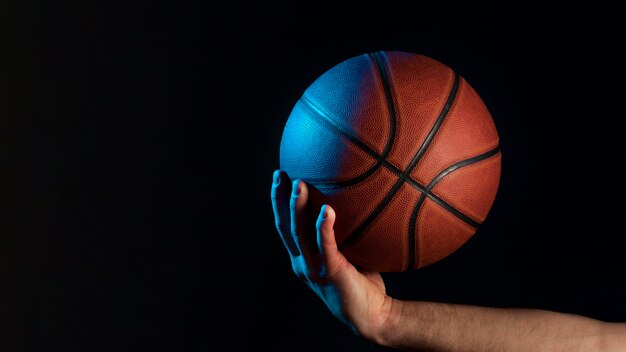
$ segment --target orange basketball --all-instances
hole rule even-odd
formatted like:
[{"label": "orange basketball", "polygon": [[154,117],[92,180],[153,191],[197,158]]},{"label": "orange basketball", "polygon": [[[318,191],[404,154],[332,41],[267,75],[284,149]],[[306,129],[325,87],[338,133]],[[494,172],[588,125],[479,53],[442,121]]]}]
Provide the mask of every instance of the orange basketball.
[{"label": "orange basketball", "polygon": [[305,180],[310,186],[310,202],[317,213],[323,203],[329,204],[337,211],[335,230],[340,250],[354,264],[365,269],[387,272],[397,272],[423,267],[445,258],[466,243],[485,219],[495,198],[500,178],[501,160],[498,134],[490,113],[479,96],[466,81],[446,65],[425,56],[403,52],[379,52],[372,54],[364,54],[345,61],[327,71],[310,86],[295,105],[284,128],[280,150],[280,166],[291,178]]}]

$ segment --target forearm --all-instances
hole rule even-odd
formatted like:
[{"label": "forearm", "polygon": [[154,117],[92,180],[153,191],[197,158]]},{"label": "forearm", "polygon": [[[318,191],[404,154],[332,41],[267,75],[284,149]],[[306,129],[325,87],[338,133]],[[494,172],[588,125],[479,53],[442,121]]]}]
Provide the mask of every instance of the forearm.
[{"label": "forearm", "polygon": [[380,344],[405,350],[422,351],[548,351],[552,352],[565,351],[571,352],[580,351],[626,351],[626,324],[610,324],[579,316],[540,310],[512,309],[504,309],[425,302],[394,301],[391,314],[388,319],[388,329],[373,338]]}]

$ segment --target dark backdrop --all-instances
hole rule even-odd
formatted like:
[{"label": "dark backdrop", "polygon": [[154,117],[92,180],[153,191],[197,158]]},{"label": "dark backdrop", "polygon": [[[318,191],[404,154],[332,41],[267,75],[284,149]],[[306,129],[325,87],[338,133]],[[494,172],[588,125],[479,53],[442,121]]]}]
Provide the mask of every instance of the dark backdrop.
[{"label": "dark backdrop", "polygon": [[274,228],[269,196],[272,171],[277,168],[280,137],[291,108],[309,84],[330,67],[355,55],[382,50],[399,50],[425,54],[451,66],[475,87],[492,113],[500,135],[503,154],[503,173],[498,195],[487,221],[466,245],[443,262],[412,272],[385,276],[389,293],[399,298],[506,307],[532,307],[579,314],[610,321],[626,321],[626,246],[623,207],[622,139],[616,123],[623,119],[623,86],[611,9],[561,8],[552,13],[533,3],[491,6],[475,4],[407,5],[387,3],[351,5],[341,9],[334,2],[226,4],[132,2],[99,4],[47,2],[2,5],[0,124],[0,351],[243,350],[262,348],[278,351],[380,350],[351,334],[291,272],[288,256]]}]

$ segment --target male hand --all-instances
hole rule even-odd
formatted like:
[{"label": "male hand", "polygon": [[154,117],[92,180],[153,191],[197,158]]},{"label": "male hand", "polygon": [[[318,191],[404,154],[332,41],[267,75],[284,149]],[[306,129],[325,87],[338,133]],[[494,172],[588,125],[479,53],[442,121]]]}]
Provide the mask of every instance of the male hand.
[{"label": "male hand", "polygon": [[[333,314],[357,333],[366,338],[380,343],[385,330],[389,328],[389,319],[394,300],[386,294],[384,282],[379,272],[358,271],[338,249],[333,226],[337,215],[329,205],[323,205],[319,211],[310,208],[308,202],[309,190],[306,183],[299,180],[291,181],[285,172],[278,170],[274,172],[271,195],[276,227],[290,256],[294,273],[312,289],[324,302]],[[315,220],[310,214],[319,214]]]}]

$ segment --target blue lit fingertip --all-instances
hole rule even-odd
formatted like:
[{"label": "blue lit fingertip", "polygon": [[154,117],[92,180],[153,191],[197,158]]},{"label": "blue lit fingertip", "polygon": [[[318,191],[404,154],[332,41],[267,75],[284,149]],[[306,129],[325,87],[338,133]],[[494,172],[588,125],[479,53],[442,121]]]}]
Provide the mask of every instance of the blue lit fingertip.
[{"label": "blue lit fingertip", "polygon": [[275,170],[273,174],[273,181],[274,185],[279,185],[280,183],[280,170]]},{"label": "blue lit fingertip", "polygon": [[320,211],[320,218],[323,220],[327,219],[328,215],[328,208],[326,204],[323,204]]},{"label": "blue lit fingertip", "polygon": [[292,191],[294,196],[298,196],[300,193],[299,184],[299,180],[294,180],[293,182]]}]

